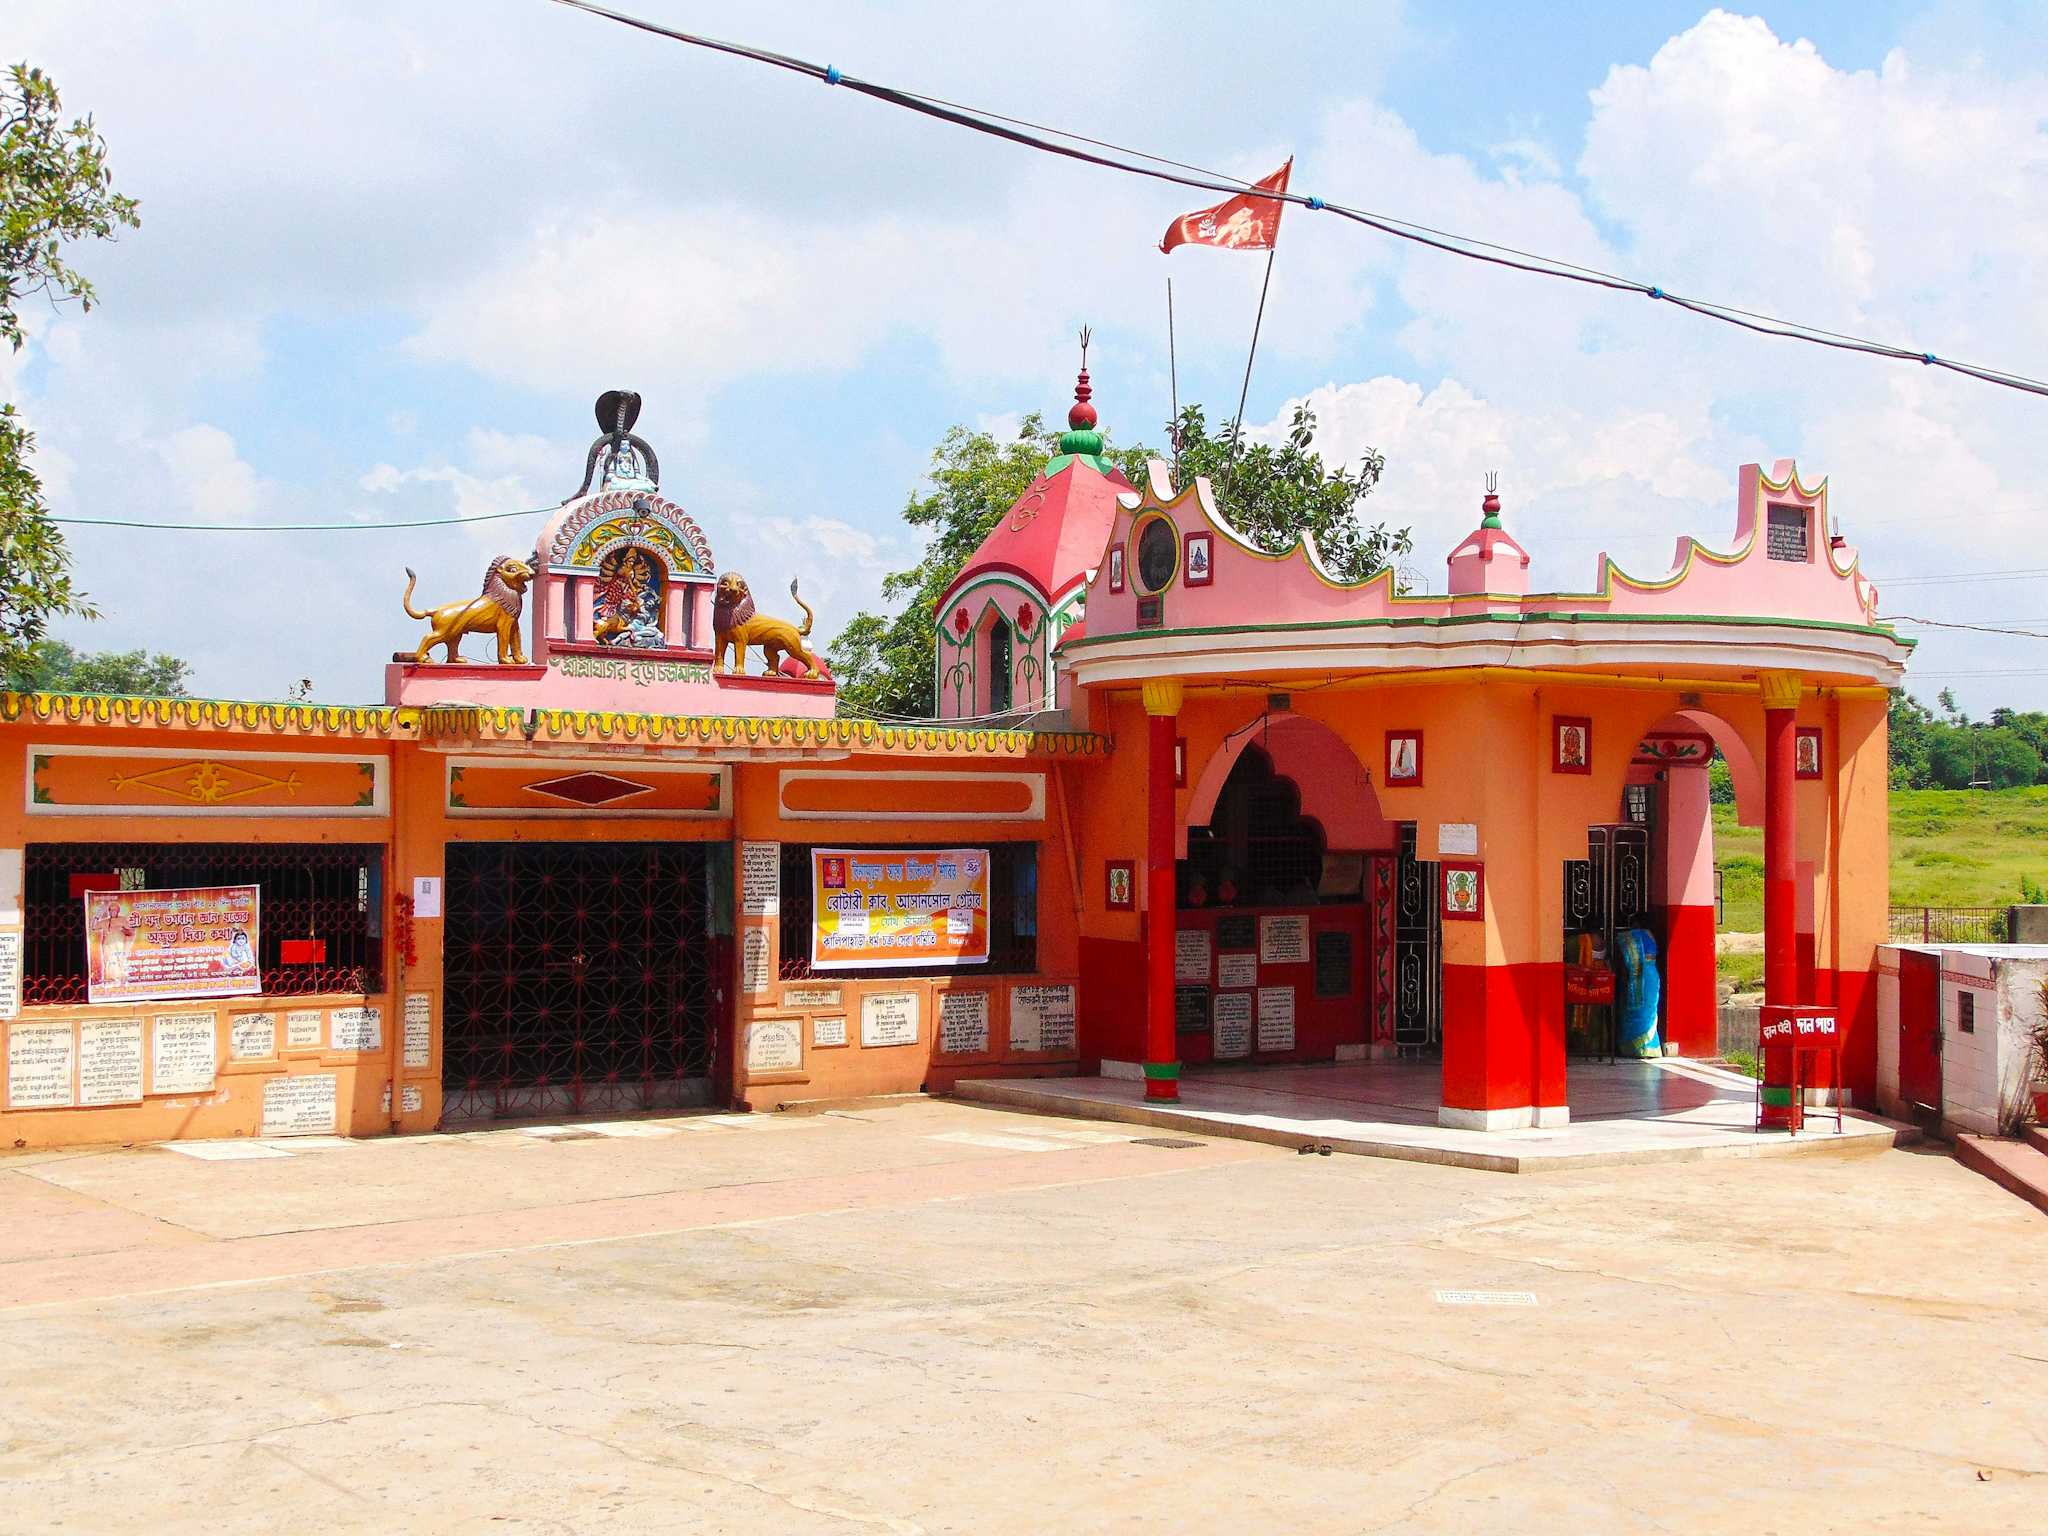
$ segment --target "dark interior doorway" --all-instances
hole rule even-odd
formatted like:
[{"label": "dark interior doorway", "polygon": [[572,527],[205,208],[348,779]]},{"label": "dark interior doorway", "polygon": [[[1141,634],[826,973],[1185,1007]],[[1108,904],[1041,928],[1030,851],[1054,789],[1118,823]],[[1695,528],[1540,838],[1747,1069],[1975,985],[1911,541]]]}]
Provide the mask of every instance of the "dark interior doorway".
[{"label": "dark interior doorway", "polygon": [[712,1102],[723,940],[714,936],[711,849],[702,843],[458,843],[447,845],[444,960],[444,1121],[684,1107]]}]

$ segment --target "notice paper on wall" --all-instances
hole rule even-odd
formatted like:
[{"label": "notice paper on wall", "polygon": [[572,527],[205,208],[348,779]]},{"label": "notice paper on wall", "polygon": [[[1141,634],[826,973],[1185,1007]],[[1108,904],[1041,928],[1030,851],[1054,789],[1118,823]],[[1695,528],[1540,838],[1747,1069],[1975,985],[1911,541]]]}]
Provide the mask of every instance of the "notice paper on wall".
[{"label": "notice paper on wall", "polygon": [[14,1109],[69,1107],[74,1103],[75,1030],[71,1024],[16,1024],[8,1029],[8,1107]]},{"label": "notice paper on wall", "polygon": [[1217,985],[1222,988],[1247,989],[1255,987],[1257,983],[1258,956],[1254,953],[1226,953],[1218,956]]},{"label": "notice paper on wall", "polygon": [[1218,992],[1213,999],[1214,1030],[1212,1044],[1213,1057],[1218,1060],[1242,1059],[1249,1056],[1251,1049],[1253,998],[1248,992]]},{"label": "notice paper on wall", "polygon": [[1211,956],[1211,935],[1206,929],[1180,929],[1175,934],[1175,982],[1185,984],[1206,984],[1210,978]]},{"label": "notice paper on wall", "polygon": [[781,846],[779,842],[743,841],[741,848],[742,900],[741,913],[747,917],[773,917],[779,915],[779,889]]},{"label": "notice paper on wall", "polygon": [[1262,1052],[1290,1051],[1295,1049],[1295,989],[1290,986],[1257,988],[1257,1049]]},{"label": "notice paper on wall", "polygon": [[847,1043],[847,1020],[842,1014],[828,1017],[817,1017],[812,1020],[812,1047],[844,1047]]},{"label": "notice paper on wall", "polygon": [[417,919],[440,919],[443,912],[443,877],[421,876],[413,879],[413,916]]},{"label": "notice paper on wall", "polygon": [[1478,852],[1478,832],[1476,824],[1458,823],[1441,823],[1438,827],[1438,856],[1476,856]]},{"label": "notice paper on wall", "polygon": [[86,1106],[139,1103],[143,1098],[144,1062],[142,1018],[125,1019],[98,1019],[82,1021],[79,1027],[79,1103]]}]

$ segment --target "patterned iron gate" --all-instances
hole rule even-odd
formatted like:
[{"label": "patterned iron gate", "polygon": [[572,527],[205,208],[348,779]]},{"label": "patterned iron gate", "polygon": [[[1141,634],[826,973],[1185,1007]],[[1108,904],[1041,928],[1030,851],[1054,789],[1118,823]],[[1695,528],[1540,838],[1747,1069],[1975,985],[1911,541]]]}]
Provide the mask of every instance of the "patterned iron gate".
[{"label": "patterned iron gate", "polygon": [[1566,861],[1564,867],[1564,923],[1567,955],[1576,952],[1573,942],[1580,934],[1591,935],[1603,963],[1614,963],[1613,938],[1619,929],[1647,926],[1650,920],[1649,885],[1650,854],[1647,827],[1628,825],[1588,827],[1588,858]]},{"label": "patterned iron gate", "polygon": [[1394,1042],[1406,1052],[1437,1049],[1441,1038],[1440,908],[1436,890],[1437,863],[1416,858],[1417,840],[1415,823],[1401,823],[1396,872],[1394,954]]},{"label": "patterned iron gate", "polygon": [[565,843],[451,843],[447,847],[444,971],[444,1121],[679,1107],[711,1102],[718,1015],[719,940],[712,937],[709,904],[710,862],[706,845],[681,843]]}]

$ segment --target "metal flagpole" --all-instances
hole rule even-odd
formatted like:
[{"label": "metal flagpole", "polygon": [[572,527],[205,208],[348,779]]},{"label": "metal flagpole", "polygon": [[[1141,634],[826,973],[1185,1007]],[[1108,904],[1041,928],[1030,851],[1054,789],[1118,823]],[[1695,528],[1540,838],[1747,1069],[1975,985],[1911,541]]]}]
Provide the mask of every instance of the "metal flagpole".
[{"label": "metal flagpole", "polygon": [[1179,485],[1179,463],[1180,433],[1177,388],[1177,361],[1175,349],[1173,297],[1170,275],[1166,281],[1169,341],[1170,388],[1172,406],[1172,414],[1169,426],[1170,447],[1173,455],[1173,478],[1175,486]]},{"label": "metal flagpole", "polygon": [[1233,421],[1233,429],[1228,458],[1224,502],[1229,503],[1231,490],[1234,485],[1235,460],[1256,350],[1273,262],[1277,251],[1277,238],[1269,250],[1268,261],[1262,283],[1257,312],[1237,413]]}]

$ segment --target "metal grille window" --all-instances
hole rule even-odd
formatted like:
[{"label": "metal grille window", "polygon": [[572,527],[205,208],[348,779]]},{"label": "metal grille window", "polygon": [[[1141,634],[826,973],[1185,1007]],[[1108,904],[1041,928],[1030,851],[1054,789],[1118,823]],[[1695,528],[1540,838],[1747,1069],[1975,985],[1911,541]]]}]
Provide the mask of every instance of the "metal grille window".
[{"label": "metal grille window", "polygon": [[1248,746],[1241,754],[1219,795],[1208,825],[1188,828],[1187,857],[1177,864],[1179,905],[1239,906],[1316,905],[1324,861],[1323,835],[1319,823],[1302,815],[1299,790],[1292,780],[1276,772],[1271,758],[1257,746]]},{"label": "metal grille window", "polygon": [[[1037,970],[1037,845],[1033,842],[990,843],[990,955],[987,964],[955,968],[964,975],[1027,974]],[[781,850],[778,974],[782,980],[805,979],[814,975],[810,962],[813,917],[812,845],[784,843]],[[933,965],[861,970],[857,975],[877,979],[918,977],[933,974]],[[925,848],[931,844],[862,844],[863,848],[878,852]]]},{"label": "metal grille window", "polygon": [[[26,1004],[68,1004],[88,1001],[83,900],[72,893],[72,876],[112,878],[124,889],[169,889],[254,885],[260,889],[260,967],[263,993],[271,996],[375,992],[384,986],[382,930],[383,849],[375,845],[282,844],[116,844],[56,843],[28,845],[24,860],[25,947],[22,1001]],[[280,958],[283,941],[308,937],[325,941],[325,963],[285,965]]]}]

